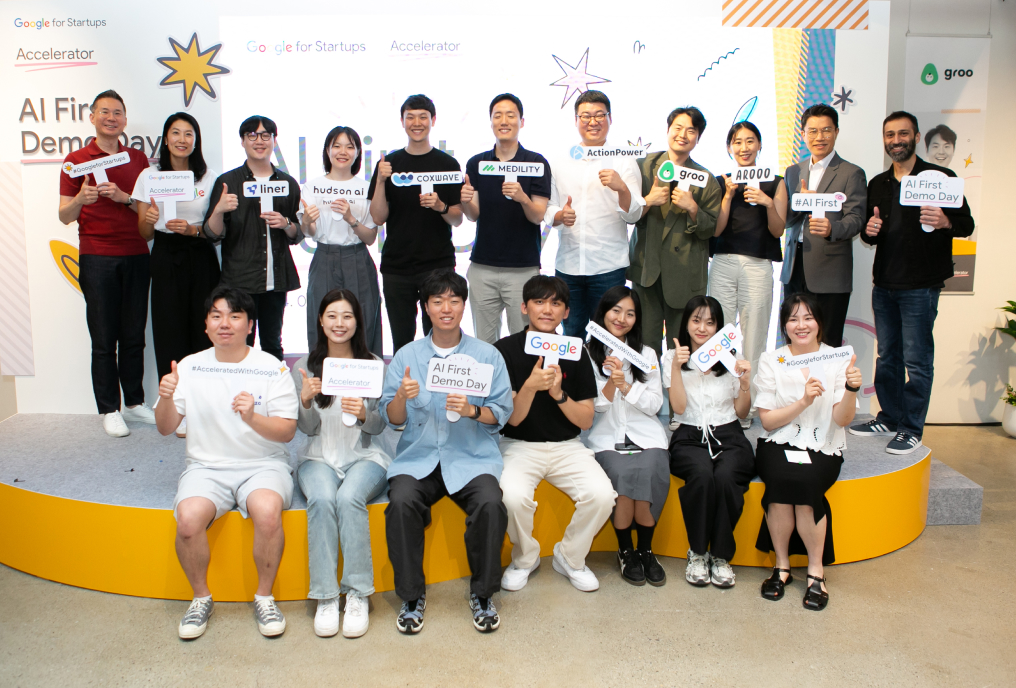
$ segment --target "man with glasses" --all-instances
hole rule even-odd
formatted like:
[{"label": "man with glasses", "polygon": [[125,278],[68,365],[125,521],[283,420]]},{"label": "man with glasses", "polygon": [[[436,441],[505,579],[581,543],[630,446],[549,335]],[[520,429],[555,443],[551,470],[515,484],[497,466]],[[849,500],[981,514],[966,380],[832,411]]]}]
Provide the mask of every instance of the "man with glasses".
[{"label": "man with glasses", "polygon": [[[563,321],[566,336],[584,336],[585,327],[604,292],[613,286],[625,285],[625,273],[628,266],[628,224],[636,222],[642,214],[641,176],[636,160],[568,155],[556,160],[553,165],[551,196],[544,219],[547,225],[559,228],[559,244],[556,261],[556,273],[568,285],[571,296],[570,315]],[[604,147],[611,124],[610,101],[601,91],[588,90],[575,100],[575,122],[583,147]]]},{"label": "man with glasses", "polygon": [[805,212],[788,211],[784,258],[781,280],[785,285],[785,297],[798,293],[808,293],[817,300],[823,316],[823,342],[834,347],[841,346],[852,284],[852,240],[863,228],[867,193],[866,176],[861,168],[842,159],[834,150],[838,131],[838,111],[826,104],[816,104],[806,109],[801,118],[801,126],[810,155],[786,169],[785,180],[789,194],[806,193],[832,194],[840,192],[846,195],[840,211],[826,212],[824,218],[816,218]]},{"label": "man with glasses", "polygon": [[[247,338],[247,345],[254,345],[255,335],[259,331],[261,349],[283,361],[281,336],[287,292],[300,288],[300,280],[288,246],[302,241],[297,211],[300,206],[300,186],[294,178],[274,166],[271,162],[277,131],[276,123],[265,116],[251,116],[241,124],[239,134],[246,156],[244,164],[219,176],[213,186],[203,230],[210,240],[222,242],[222,272],[220,284],[235,287],[249,294],[254,299],[256,320]],[[258,182],[288,181],[288,196],[274,197],[274,211],[262,213],[260,198],[244,196],[243,184]]]}]

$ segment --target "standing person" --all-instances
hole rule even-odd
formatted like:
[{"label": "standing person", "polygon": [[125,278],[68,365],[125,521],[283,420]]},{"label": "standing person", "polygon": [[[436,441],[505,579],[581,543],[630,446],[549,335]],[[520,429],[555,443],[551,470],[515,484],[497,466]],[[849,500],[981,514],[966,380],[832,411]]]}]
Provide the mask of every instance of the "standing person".
[{"label": "standing person", "polygon": [[511,591],[521,590],[540,563],[540,544],[533,536],[536,488],[545,479],[575,501],[575,511],[561,541],[554,546],[553,569],[566,576],[576,589],[589,592],[599,589],[598,579],[584,563],[594,538],[613,508],[616,493],[591,452],[579,438],[580,431],[589,429],[593,423],[596,382],[584,348],[579,361],[560,360],[558,364],[545,366],[542,358],[524,351],[529,332],[553,335],[568,312],[570,296],[567,285],[559,276],[536,275],[528,280],[522,290],[523,308],[530,321],[527,329],[500,340],[495,345],[505,361],[512,387],[513,411],[502,431],[501,452],[505,463],[500,483],[508,513],[508,535],[513,544],[512,561],[502,574],[501,588]]},{"label": "standing person", "polygon": [[709,296],[695,296],[686,304],[675,347],[668,350],[661,363],[664,385],[669,388],[669,400],[678,426],[669,440],[670,472],[686,483],[678,492],[689,543],[685,576],[690,585],[733,588],[736,576],[729,562],[737,551],[734,530],[744,508],[744,495],[755,474],[755,456],[737,420],[748,416],[751,403],[749,361],[739,359],[734,367],[740,376],[732,374],[720,363],[704,373],[690,363],[690,357],[724,326],[724,312],[718,300]]},{"label": "standing person", "polygon": [[706,292],[709,239],[714,235],[722,191],[710,172],[705,188],[693,187],[689,191],[679,190],[675,181],[665,185],[656,178],[660,166],[668,160],[677,166],[709,172],[689,157],[704,133],[707,121],[697,107],[683,107],[673,110],[667,117],[668,150],[652,154],[640,161],[641,181],[640,195],[644,196],[643,212],[630,239],[629,252],[631,264],[627,274],[642,303],[645,321],[644,340],[660,357],[665,325],[667,333],[678,332],[683,306],[692,297]]},{"label": "standing person", "polygon": [[235,506],[244,518],[251,518],[254,527],[253,556],[259,578],[254,601],[254,615],[261,634],[271,638],[285,632],[286,620],[274,601],[272,589],[285,546],[282,513],[291,503],[293,488],[286,443],[293,439],[297,426],[299,398],[288,368],[269,354],[247,346],[246,337],[252,330],[253,299],[241,289],[219,286],[208,296],[206,326],[213,347],[171,364],[171,373],[161,378],[156,416],[158,431],[165,436],[177,429],[183,416],[190,417],[186,448],[186,467],[180,477],[174,505],[177,557],[195,596],[178,628],[181,639],[195,639],[203,634],[214,607],[206,576],[210,557],[207,528]]},{"label": "standing person", "polygon": [[[319,328],[318,305],[325,294],[335,289],[347,289],[355,293],[364,313],[362,327],[368,349],[379,358],[383,353],[380,292],[377,269],[367,247],[374,244],[378,231],[370,215],[366,182],[356,176],[361,169],[362,147],[359,135],[350,127],[339,126],[332,129],[326,137],[322,154],[325,175],[312,180],[303,185],[301,192],[302,207],[297,211],[303,233],[316,241],[316,247],[308,273],[307,298],[307,333],[309,350],[314,350]],[[336,188],[336,182],[349,193],[345,196],[327,192]]]},{"label": "standing person", "polygon": [[[602,296],[610,287],[625,285],[625,271],[629,263],[626,251],[629,224],[638,220],[642,211],[642,196],[639,192],[637,163],[630,159],[582,158],[577,160],[569,156],[554,160],[551,194],[544,220],[548,226],[559,227],[559,244],[556,260],[556,274],[567,283],[571,296],[570,312],[564,323],[565,335],[584,337],[585,327]],[[575,100],[575,124],[583,147],[605,147],[612,120],[610,100],[603,92],[588,90]]]},{"label": "standing person", "polygon": [[[874,383],[880,409],[876,419],[851,427],[849,433],[861,436],[892,436],[885,450],[892,454],[908,454],[920,447],[934,377],[934,325],[937,314],[939,297],[945,281],[953,275],[952,239],[970,237],[975,227],[965,197],[961,208],[917,207],[899,205],[902,177],[933,170],[951,177],[957,176],[951,169],[926,162],[915,154],[921,137],[916,116],[900,111],[888,115],[883,124],[884,149],[893,162],[891,167],[870,180],[867,197],[867,225],[860,239],[876,248],[873,271],[872,308],[874,314],[878,352]],[[922,230],[921,224],[934,228],[930,232]]]},{"label": "standing person", "polygon": [[[542,242],[540,227],[551,192],[551,169],[544,156],[526,149],[519,144],[519,131],[524,125],[522,101],[511,93],[495,96],[490,105],[491,126],[496,140],[494,148],[474,156],[467,162],[465,182],[461,190],[462,210],[467,219],[476,223],[476,235],[467,277],[471,293],[470,304],[477,338],[493,345],[500,338],[502,312],[506,312],[509,333],[521,332],[528,324],[522,299],[523,287],[532,276],[539,274]],[[543,177],[523,176],[513,183],[494,175],[480,175],[480,163],[494,161],[544,164]]]},{"label": "standing person", "polygon": [[776,565],[770,578],[762,582],[761,593],[764,598],[775,601],[783,598],[786,585],[792,582],[789,555],[806,554],[808,558],[808,585],[803,600],[804,608],[817,611],[824,609],[829,600],[823,568],[834,561],[832,513],[825,495],[837,480],[843,462],[842,453],[846,446],[844,429],[854,418],[857,392],[862,380],[860,371],[854,366],[856,355],[850,361],[825,364],[826,385],[812,375],[810,369],[792,370],[779,365],[778,359],[830,350],[823,337],[824,322],[820,306],[813,296],[799,293],[788,296],[781,306],[780,317],[781,329],[788,344],[761,357],[759,372],[755,380],[758,390],[756,401],[763,429],[757,444],[756,469],[765,486],[762,502],[764,514],[756,545],[761,552],[775,552]]},{"label": "standing person", "polygon": [[866,175],[860,167],[844,160],[835,151],[835,144],[839,131],[837,110],[825,104],[816,104],[806,109],[801,118],[801,126],[810,155],[788,168],[785,174],[786,187],[789,193],[845,193],[841,211],[827,212],[824,218],[813,218],[809,213],[790,211],[786,223],[785,252],[781,280],[785,286],[784,299],[793,294],[803,293],[814,296],[824,315],[824,343],[834,347],[841,346],[852,284],[853,253],[852,240],[863,228],[866,203]]},{"label": "standing person", "polygon": [[[373,570],[367,503],[381,494],[387,485],[386,472],[392,458],[372,439],[383,431],[385,424],[378,410],[378,400],[353,397],[336,398],[320,392],[324,358],[382,360],[367,348],[361,307],[354,293],[346,289],[337,289],[327,293],[320,302],[314,349],[293,366],[293,378],[300,392],[298,428],[308,436],[297,473],[299,484],[307,500],[308,549],[310,580],[309,598],[318,600],[313,629],[319,637],[332,637],[339,631],[339,595],[346,594],[343,636],[349,638],[361,637],[368,629],[368,597],[374,593]],[[340,547],[343,561],[341,589],[336,581]],[[356,417],[355,426],[346,426],[342,419],[343,411]]]},{"label": "standing person", "polygon": [[[150,260],[147,242],[139,235],[136,203],[130,195],[138,177],[149,165],[143,152],[125,146],[119,141],[127,123],[125,102],[114,90],[107,90],[96,96],[90,107],[89,122],[95,126],[95,138],[86,146],[70,153],[65,159],[60,179],[59,219],[63,224],[78,223],[79,243],[79,283],[86,307],[86,320],[92,346],[91,373],[94,396],[105,432],[114,438],[130,435],[125,420],[155,424],[153,410],[145,403],[143,385],[145,336],[148,308]],[[120,153],[128,153],[128,163],[104,169],[109,181],[96,185],[94,175],[71,178],[66,171],[70,166],[95,160]],[[121,388],[125,407],[121,414]]]},{"label": "standing person", "polygon": [[[587,344],[599,392],[595,403],[597,415],[587,441],[618,494],[613,523],[619,546],[617,557],[623,579],[634,585],[663,586],[667,580],[665,571],[652,551],[654,531],[669,493],[670,484],[666,434],[657,417],[663,401],[662,382],[655,352],[650,346],[643,344],[642,311],[638,293],[624,286],[610,288],[603,296],[592,320],[643,356],[652,366],[648,373],[623,360],[595,337]],[[637,550],[632,539],[633,521],[637,536]]]},{"label": "standing person", "polygon": [[[270,159],[274,149],[277,130],[276,123],[267,117],[255,115],[244,120],[239,129],[240,140],[246,154],[246,160],[242,165],[219,176],[215,181],[203,227],[207,237],[222,244],[222,284],[236,287],[250,294],[255,304],[254,326],[247,338],[247,344],[253,346],[258,330],[261,349],[283,361],[283,352],[281,336],[287,292],[300,288],[300,280],[288,245],[302,241],[297,213],[300,206],[300,189],[295,179],[274,166]],[[260,198],[243,196],[243,185],[255,182],[287,181],[290,189],[287,196],[274,198],[273,212],[261,213]]]},{"label": "standing person", "polygon": [[[219,282],[220,267],[214,248],[200,233],[217,173],[209,170],[203,156],[199,123],[189,113],[177,112],[165,121],[159,153],[159,161],[152,169],[162,171],[191,171],[194,175],[194,199],[176,202],[176,219],[163,219],[163,202],[153,202],[146,194],[143,174],[139,177],[131,194],[138,206],[138,228],[145,241],[154,240],[151,256],[152,335],[159,379],[170,373],[170,363],[211,347],[211,343],[205,331],[205,300]],[[185,419],[176,431],[178,436],[186,436]]]},{"label": "standing person", "polygon": [[[421,285],[421,298],[434,326],[428,337],[411,342],[398,351],[389,366],[380,406],[382,417],[393,427],[405,426],[389,471],[389,504],[385,512],[388,549],[394,572],[396,594],[403,602],[397,620],[398,631],[411,635],[422,631],[426,597],[424,569],[424,529],[430,522],[431,506],[446,495],[466,512],[465,548],[471,574],[469,602],[475,628],[481,632],[495,632],[501,623],[492,596],[498,591],[501,572],[500,556],[507,525],[507,513],[498,483],[503,465],[496,435],[512,413],[511,383],[502,357],[494,347],[464,334],[459,327],[468,295],[467,281],[449,268],[432,273]],[[490,393],[486,398],[427,391],[424,382],[430,360],[436,356],[444,359],[457,352],[494,367]],[[449,422],[446,412],[450,410],[462,415],[458,422]]]},{"label": "standing person", "polygon": [[[783,261],[780,240],[784,232],[787,209],[787,191],[782,177],[777,174],[772,181],[760,183],[758,188],[732,183],[730,174],[717,177],[723,195],[716,222],[714,254],[709,267],[708,291],[723,307],[723,321],[730,323],[739,322],[743,337],[743,356],[750,364],[751,376],[757,370],[759,357],[766,347],[773,300],[773,264]],[[754,167],[762,145],[761,132],[749,121],[734,123],[727,135],[727,149],[739,167]],[[744,426],[750,425],[750,417],[746,416]]]},{"label": "standing person", "polygon": [[[436,184],[432,193],[423,194],[419,185],[397,186],[391,181],[392,173],[449,172],[461,171],[460,165],[453,157],[431,145],[429,135],[436,121],[436,110],[433,101],[421,93],[406,98],[400,109],[401,122],[408,138],[407,146],[380,156],[369,185],[370,212],[376,226],[387,224],[380,269],[383,276],[384,297],[392,333],[394,354],[416,337],[417,302],[422,303],[420,287],[433,271],[456,266],[451,227],[461,225],[460,184]],[[432,325],[425,308],[421,310],[424,336],[430,333]]]}]

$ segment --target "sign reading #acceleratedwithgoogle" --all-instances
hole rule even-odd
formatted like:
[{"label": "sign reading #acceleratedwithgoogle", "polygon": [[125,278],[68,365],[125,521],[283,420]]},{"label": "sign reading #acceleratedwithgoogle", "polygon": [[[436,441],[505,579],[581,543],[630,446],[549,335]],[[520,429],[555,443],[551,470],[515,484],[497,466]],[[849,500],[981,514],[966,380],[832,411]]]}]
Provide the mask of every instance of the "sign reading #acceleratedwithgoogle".
[{"label": "sign reading #acceleratedwithgoogle", "polygon": [[527,335],[524,350],[528,355],[543,356],[545,365],[552,365],[557,363],[559,359],[572,360],[580,360],[583,344],[580,338],[530,331]]}]

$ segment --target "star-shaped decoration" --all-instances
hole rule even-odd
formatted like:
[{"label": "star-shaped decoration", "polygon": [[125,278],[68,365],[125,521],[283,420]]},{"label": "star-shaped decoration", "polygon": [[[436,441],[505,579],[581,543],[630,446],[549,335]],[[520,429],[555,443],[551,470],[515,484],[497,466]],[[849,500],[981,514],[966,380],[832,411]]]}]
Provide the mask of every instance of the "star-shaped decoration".
[{"label": "star-shaped decoration", "polygon": [[189,107],[195,92],[198,87],[214,100],[217,96],[214,89],[208,80],[210,76],[231,73],[228,68],[212,63],[221,47],[221,43],[213,46],[205,51],[201,51],[195,31],[191,36],[189,44],[185,47],[170,36],[169,41],[175,53],[175,57],[161,57],[156,60],[172,71],[159,84],[163,86],[177,84],[183,84],[185,107]]},{"label": "star-shaped decoration", "polygon": [[833,107],[839,107],[844,112],[846,112],[848,105],[854,103],[854,100],[850,96],[853,91],[851,90],[847,90],[843,85],[841,88],[840,93],[833,93]]},{"label": "star-shaped decoration", "polygon": [[562,109],[575,94],[587,91],[590,85],[609,82],[611,80],[587,73],[587,67],[589,52],[589,48],[587,48],[575,67],[555,55],[552,56],[564,73],[563,77],[550,84],[564,87],[566,91],[561,105]]},{"label": "star-shaped decoration", "polygon": [[964,168],[965,168],[972,164],[972,155],[971,153],[968,157],[964,159]]},{"label": "star-shaped decoration", "polygon": [[638,137],[635,142],[628,140],[627,142],[629,146],[634,147],[640,147],[648,151],[652,142],[643,144],[641,137]]}]

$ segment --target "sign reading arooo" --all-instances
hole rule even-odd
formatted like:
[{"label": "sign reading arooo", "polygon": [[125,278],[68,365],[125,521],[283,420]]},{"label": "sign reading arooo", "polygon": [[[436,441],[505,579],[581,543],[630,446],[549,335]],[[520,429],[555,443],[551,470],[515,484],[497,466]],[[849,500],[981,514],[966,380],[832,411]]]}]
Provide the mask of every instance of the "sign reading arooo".
[{"label": "sign reading arooo", "polygon": [[[425,387],[427,391],[449,394],[457,394],[476,397],[489,397],[494,371],[494,365],[480,363],[469,355],[457,353],[444,358],[434,357],[429,361]],[[462,416],[458,413],[448,409],[446,416],[450,422],[457,422]]]},{"label": "sign reading arooo", "polygon": [[129,154],[125,151],[116,154],[81,163],[74,165],[68,162],[63,163],[63,170],[69,177],[74,178],[88,174],[92,174],[96,184],[108,183],[108,178],[105,171],[107,168],[122,165],[128,163],[130,159]]},{"label": "sign reading arooo", "polygon": [[243,183],[243,195],[248,198],[260,198],[261,208],[262,213],[274,212],[274,203],[273,198],[277,196],[289,196],[289,186],[287,180],[278,180],[265,182],[251,181]]}]

